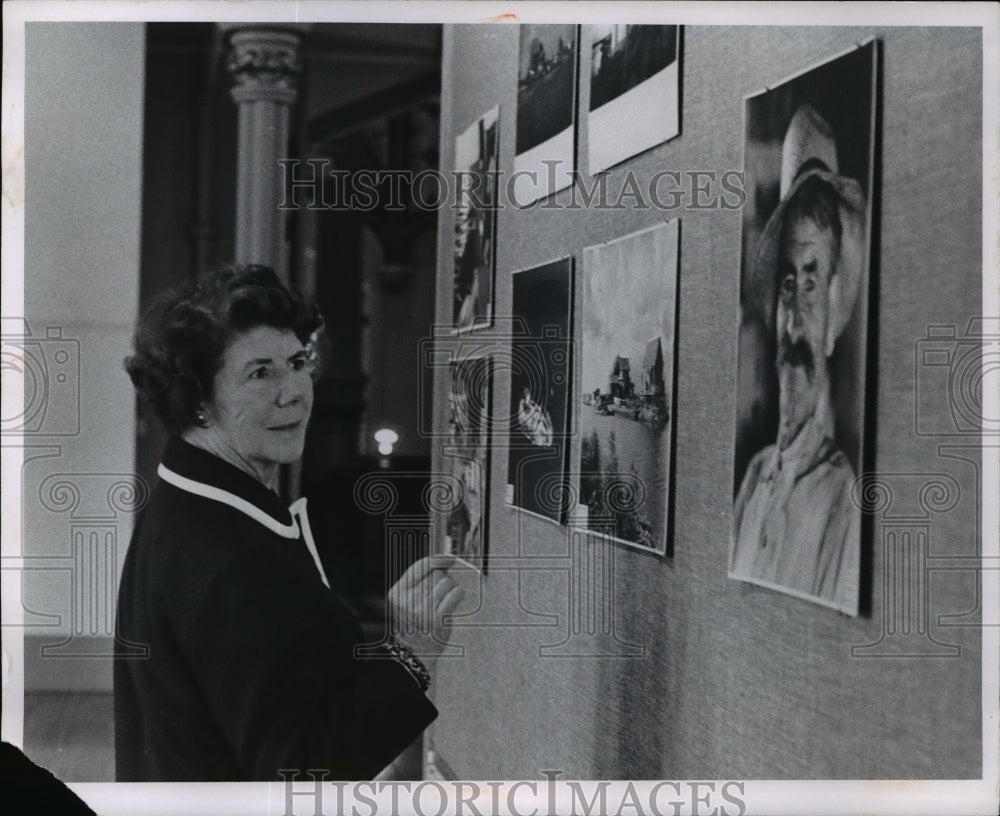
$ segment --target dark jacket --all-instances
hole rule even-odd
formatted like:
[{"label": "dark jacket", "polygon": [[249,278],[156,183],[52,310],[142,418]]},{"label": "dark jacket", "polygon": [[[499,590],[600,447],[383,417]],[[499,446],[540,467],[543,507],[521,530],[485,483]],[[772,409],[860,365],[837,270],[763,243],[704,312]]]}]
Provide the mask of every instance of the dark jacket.
[{"label": "dark jacket", "polygon": [[[420,735],[437,713],[408,669],[376,648],[379,658],[356,659],[353,647],[364,642],[355,618],[325,583],[301,533],[306,524],[281,503],[277,495],[240,469],[176,438],[168,444],[157,483],[135,529],[125,561],[118,602],[115,690],[116,765],[118,781],[211,781],[280,780],[279,769],[327,769],[331,779],[372,778]],[[137,645],[149,647],[147,657],[131,657]]]}]

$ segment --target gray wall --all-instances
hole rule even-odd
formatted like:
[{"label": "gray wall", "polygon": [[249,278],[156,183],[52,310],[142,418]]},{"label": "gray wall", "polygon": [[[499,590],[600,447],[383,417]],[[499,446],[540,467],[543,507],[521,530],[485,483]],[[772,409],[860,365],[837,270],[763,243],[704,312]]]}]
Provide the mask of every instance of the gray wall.
[{"label": "gray wall", "polygon": [[[124,557],[134,518],[127,488],[113,485],[132,482],[135,452],[135,397],[121,362],[129,350],[138,306],[145,31],[143,24],[29,23],[26,29],[25,105],[26,179],[25,214],[24,314],[34,335],[44,337],[49,326],[62,332],[62,340],[46,339],[41,344],[51,376],[47,410],[40,434],[27,441],[51,447],[26,450],[23,487],[23,552],[33,560],[24,575],[26,690],[81,685],[110,690],[110,662],[99,659],[37,659],[40,644],[58,644],[76,633],[60,654],[107,652],[119,566]],[[86,552],[85,564],[75,565],[73,557]],[[59,351],[68,351],[68,362],[61,366]]]},{"label": "gray wall", "polygon": [[[872,613],[858,619],[726,578],[732,485],[741,217],[740,211],[506,209],[498,214],[496,314],[510,314],[512,271],[565,255],[675,216],[681,218],[673,556],[664,558],[612,547],[615,627],[619,640],[646,647],[641,658],[542,657],[543,647],[565,639],[570,601],[566,554],[593,555],[594,542],[572,542],[566,529],[505,507],[507,452],[502,443],[493,452],[489,535],[494,568],[481,582],[467,581],[467,610],[482,606],[453,637],[465,649],[462,659],[442,659],[434,695],[442,713],[430,736],[440,756],[460,778],[539,778],[543,769],[562,769],[569,778],[961,778],[981,774],[981,682],[977,579],[974,570],[933,573],[929,589],[931,638],[960,648],[952,658],[851,658],[851,647],[879,642],[885,627],[882,583],[889,574],[881,542],[890,522],[873,519]],[[981,46],[977,30],[686,27],[683,37],[681,136],[613,169],[609,187],[616,191],[627,169],[647,178],[660,169],[721,171],[743,168],[743,98],[874,35],[882,42],[881,229],[873,236],[877,351],[868,364],[878,408],[870,424],[872,463],[894,488],[893,512],[921,516],[916,489],[935,473],[948,474],[959,488],[952,508],[929,514],[932,556],[976,553],[978,452],[938,451],[945,438],[915,433],[916,385],[933,390],[920,404],[920,425],[940,434],[953,425],[944,384],[914,362],[916,345],[931,324],[957,324],[959,333],[981,309]],[[498,102],[501,108],[500,169],[510,173],[514,150],[518,37],[517,26],[449,26],[444,33],[441,170],[452,170],[454,137]],[[439,223],[437,322],[450,320],[453,214],[448,210]],[[499,568],[520,549],[521,555],[554,556],[549,569],[517,572]],[[443,367],[434,373],[436,429],[446,430],[448,381]],[[500,370],[494,388],[494,414],[506,413],[510,379]],[[964,628],[941,626],[938,615],[963,615]],[[586,156],[586,122],[580,124],[579,155]],[[446,470],[439,446],[435,448],[435,471]],[[615,646],[583,640],[596,650]]]}]

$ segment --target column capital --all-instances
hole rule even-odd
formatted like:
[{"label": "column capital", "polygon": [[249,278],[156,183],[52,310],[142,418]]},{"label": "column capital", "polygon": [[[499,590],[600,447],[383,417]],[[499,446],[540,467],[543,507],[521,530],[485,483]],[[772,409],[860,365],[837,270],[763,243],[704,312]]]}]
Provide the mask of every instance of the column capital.
[{"label": "column capital", "polygon": [[287,27],[273,28],[261,26],[243,27],[226,27],[221,29],[228,34],[230,48],[225,65],[236,82],[230,92],[236,104],[255,101],[269,101],[291,105],[295,102],[298,78],[302,71],[299,48],[305,27]]},{"label": "column capital", "polygon": [[235,259],[237,263],[257,263],[273,267],[281,278],[288,281],[287,247],[284,234],[285,214],[277,208],[281,199],[283,179],[278,161],[288,156],[291,111],[296,101],[298,80],[301,73],[300,48],[306,26],[258,23],[238,26],[228,25],[219,26],[228,41],[226,68],[235,80],[231,95],[238,108],[238,137]]}]

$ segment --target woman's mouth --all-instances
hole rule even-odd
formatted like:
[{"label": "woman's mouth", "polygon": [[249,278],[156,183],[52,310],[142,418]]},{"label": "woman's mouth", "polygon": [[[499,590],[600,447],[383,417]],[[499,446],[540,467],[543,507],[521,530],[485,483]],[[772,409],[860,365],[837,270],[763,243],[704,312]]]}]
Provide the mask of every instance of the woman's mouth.
[{"label": "woman's mouth", "polygon": [[267,429],[271,431],[288,431],[298,429],[302,424],[302,420],[300,420],[295,422],[273,426],[268,426]]}]

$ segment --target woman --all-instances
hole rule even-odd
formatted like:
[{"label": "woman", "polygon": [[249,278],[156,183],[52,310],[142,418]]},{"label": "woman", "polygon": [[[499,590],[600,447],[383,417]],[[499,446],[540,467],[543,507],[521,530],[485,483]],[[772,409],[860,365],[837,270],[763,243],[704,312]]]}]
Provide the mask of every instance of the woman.
[{"label": "woman", "polygon": [[[322,322],[316,308],[282,285],[271,269],[226,267],[161,297],[142,318],[126,368],[140,395],[147,399],[172,435],[157,473],[160,478],[136,527],[124,565],[118,604],[118,642],[123,644],[115,664],[116,765],[118,781],[211,781],[278,780],[280,770],[327,769],[333,779],[371,778],[391,762],[437,715],[425,694],[431,666],[448,638],[443,616],[454,609],[462,594],[448,575],[425,559],[414,565],[390,592],[389,606],[406,631],[363,660],[354,656],[355,646],[364,642],[357,622],[329,586],[302,499],[286,508],[274,492],[280,466],[300,459],[313,398],[311,338]],[[146,656],[128,659],[123,646],[139,644]]]}]

